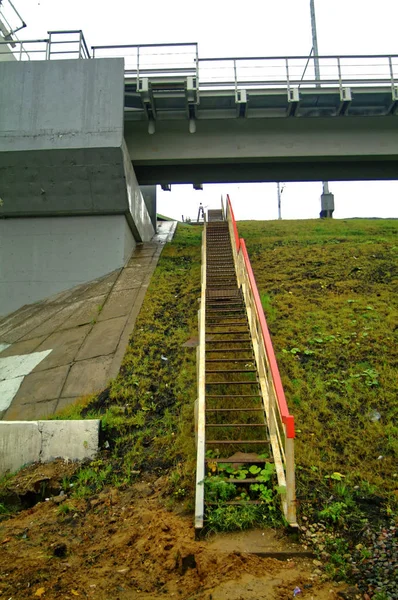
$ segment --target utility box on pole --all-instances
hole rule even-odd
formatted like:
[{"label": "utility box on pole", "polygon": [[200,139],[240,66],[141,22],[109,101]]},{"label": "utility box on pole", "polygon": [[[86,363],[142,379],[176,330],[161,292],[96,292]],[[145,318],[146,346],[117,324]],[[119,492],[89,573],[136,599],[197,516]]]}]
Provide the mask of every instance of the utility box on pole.
[{"label": "utility box on pole", "polygon": [[333,218],[334,206],[334,196],[332,193],[328,192],[327,193],[323,193],[321,196],[321,207],[320,218]]}]

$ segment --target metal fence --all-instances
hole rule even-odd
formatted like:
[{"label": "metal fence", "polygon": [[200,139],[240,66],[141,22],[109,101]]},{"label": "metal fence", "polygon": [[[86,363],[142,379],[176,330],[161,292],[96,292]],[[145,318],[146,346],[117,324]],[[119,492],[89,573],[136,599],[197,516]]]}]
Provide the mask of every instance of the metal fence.
[{"label": "metal fence", "polygon": [[91,55],[81,30],[70,30],[66,31],[52,31],[48,32],[48,38],[31,40],[20,40],[16,39],[0,42],[0,61],[10,55],[10,50],[16,60],[21,61],[37,60],[72,59],[90,59]]},{"label": "metal fence", "polygon": [[[395,89],[398,85],[398,55],[381,55],[305,56],[203,58],[199,57],[198,43],[121,45],[94,46],[89,50],[81,30],[48,32],[48,38],[40,40],[26,40],[0,43],[0,55],[11,50],[17,60],[32,60],[78,58],[124,57],[126,78],[147,78],[153,80],[176,78],[196,77],[196,82],[199,89],[236,89],[290,88],[337,87],[366,87],[389,86]],[[316,77],[315,60],[319,60],[320,76]]]}]

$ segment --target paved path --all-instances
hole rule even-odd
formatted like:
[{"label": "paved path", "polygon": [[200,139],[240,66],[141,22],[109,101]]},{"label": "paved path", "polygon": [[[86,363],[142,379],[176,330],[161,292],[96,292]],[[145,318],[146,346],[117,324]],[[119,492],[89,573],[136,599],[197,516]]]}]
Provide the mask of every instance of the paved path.
[{"label": "paved path", "polygon": [[116,376],[147,289],[165,242],[171,240],[175,227],[175,222],[158,223],[158,233],[151,242],[137,246],[125,268],[117,270],[101,278],[66,291],[41,302],[26,306],[11,315],[0,320],[0,420],[36,420],[52,414],[72,403],[79,397],[102,390],[110,379]]}]

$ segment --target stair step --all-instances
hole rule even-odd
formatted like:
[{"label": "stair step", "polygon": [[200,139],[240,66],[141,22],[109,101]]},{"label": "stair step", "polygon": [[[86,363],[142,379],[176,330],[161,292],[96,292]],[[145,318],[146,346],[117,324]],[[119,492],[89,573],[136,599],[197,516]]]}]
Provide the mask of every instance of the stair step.
[{"label": "stair step", "polygon": [[226,464],[234,464],[232,463],[241,464],[256,464],[261,463],[274,462],[272,457],[266,458],[260,458],[258,455],[257,458],[253,457],[247,458],[249,457],[232,458],[234,457],[224,458],[206,458],[205,460],[206,464],[208,462]]},{"label": "stair step", "polygon": [[245,352],[251,352],[251,356],[253,356],[252,350],[251,346],[247,346],[247,348],[241,348],[243,347],[233,349],[229,348],[213,349],[208,349],[207,352],[212,353],[227,353],[234,352],[234,353],[242,351]]},{"label": "stair step", "polygon": [[244,358],[232,358],[230,359],[206,359],[206,362],[254,362]]},{"label": "stair step", "polygon": [[[235,334],[241,333],[239,334],[245,333],[245,330],[233,330],[231,331],[212,332],[209,333],[212,335],[231,335],[237,333]],[[247,329],[248,329],[248,327],[244,328]],[[206,334],[208,333],[207,331]]]},{"label": "stair step", "polygon": [[[251,338],[247,337],[245,338],[237,338],[230,340],[206,340],[206,344],[209,343],[225,343],[225,341],[227,341],[231,343],[246,342]],[[240,332],[238,333],[242,333],[244,332]]]},{"label": "stair step", "polygon": [[209,445],[241,445],[256,444],[254,445],[263,444],[268,445],[270,440],[266,439],[264,440],[206,440],[206,446]]},{"label": "stair step", "polygon": [[215,369],[213,370],[206,370],[205,372],[206,374],[223,373],[231,374],[232,373],[256,373],[258,369]]},{"label": "stair step", "polygon": [[[221,394],[206,394],[206,398],[209,399],[222,399],[229,398],[227,399],[234,398],[255,398],[259,400],[261,399],[261,395],[259,394],[225,394],[219,395]],[[218,409],[213,409],[216,410]]]},{"label": "stair step", "polygon": [[206,381],[205,385],[207,386],[214,385],[258,385],[258,381],[257,380],[253,380],[253,381],[214,381],[208,382],[210,381]]},{"label": "stair step", "polygon": [[232,325],[247,325],[247,322],[237,321],[228,321],[219,323],[215,322],[207,322],[208,326],[211,327],[211,326],[216,327],[228,327]]},{"label": "stair step", "polygon": [[228,501],[210,502],[206,502],[206,505],[213,505],[217,506],[222,505],[237,505],[241,506],[250,505],[258,505],[262,504],[262,502],[257,500],[255,501],[252,500],[248,501]]},{"label": "stair step", "polygon": [[212,408],[205,408],[206,412],[263,412],[264,408]]},{"label": "stair step", "polygon": [[265,423],[208,423],[207,422],[206,427],[266,427]]}]

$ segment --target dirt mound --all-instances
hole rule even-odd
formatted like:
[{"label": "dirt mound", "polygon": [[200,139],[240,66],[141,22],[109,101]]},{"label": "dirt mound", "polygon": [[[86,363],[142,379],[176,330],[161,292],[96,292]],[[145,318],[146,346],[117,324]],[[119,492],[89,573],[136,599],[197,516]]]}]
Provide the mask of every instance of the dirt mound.
[{"label": "dirt mound", "polygon": [[[167,511],[161,504],[165,489],[165,483],[163,479],[141,481],[122,492],[112,489],[87,499],[80,500],[58,495],[42,502],[0,523],[0,597],[21,599],[38,597],[48,599],[73,598],[77,597],[104,600],[167,598],[245,599],[265,598],[269,600],[293,597],[293,591],[297,586],[302,590],[301,597],[334,600],[337,587],[329,583],[321,583],[318,576],[313,574],[312,561],[302,559],[284,562],[273,559],[264,559],[248,554],[212,550],[206,541],[195,542],[191,516],[181,516]],[[46,465],[34,467],[23,475],[27,488],[35,480],[46,477],[51,481],[51,471],[57,466]]]}]

